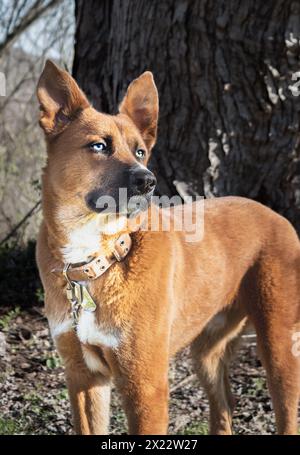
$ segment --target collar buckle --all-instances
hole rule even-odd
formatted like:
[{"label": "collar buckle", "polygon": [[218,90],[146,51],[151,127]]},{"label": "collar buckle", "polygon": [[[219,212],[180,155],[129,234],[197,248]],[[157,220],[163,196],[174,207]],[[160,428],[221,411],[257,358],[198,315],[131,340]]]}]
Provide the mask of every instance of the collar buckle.
[{"label": "collar buckle", "polygon": [[130,236],[127,234],[122,234],[117,240],[115,244],[113,254],[117,261],[119,262],[126,257],[132,245],[132,241]]}]

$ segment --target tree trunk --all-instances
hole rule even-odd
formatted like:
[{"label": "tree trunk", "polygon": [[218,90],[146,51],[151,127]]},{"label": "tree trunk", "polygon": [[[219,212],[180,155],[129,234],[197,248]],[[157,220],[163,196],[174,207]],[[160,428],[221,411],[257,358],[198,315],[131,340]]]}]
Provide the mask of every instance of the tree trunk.
[{"label": "tree trunk", "polygon": [[299,140],[300,84],[295,77],[300,69],[300,3],[296,0],[150,0],[76,0],[76,41],[73,74],[98,109],[111,113],[115,112],[128,83],[146,69],[153,71],[160,95],[159,139],[154,151],[151,164],[159,180],[159,192],[169,195],[177,194],[178,182],[186,182],[190,192],[207,196],[240,195],[255,199],[271,207],[291,220],[300,233],[300,149]]}]

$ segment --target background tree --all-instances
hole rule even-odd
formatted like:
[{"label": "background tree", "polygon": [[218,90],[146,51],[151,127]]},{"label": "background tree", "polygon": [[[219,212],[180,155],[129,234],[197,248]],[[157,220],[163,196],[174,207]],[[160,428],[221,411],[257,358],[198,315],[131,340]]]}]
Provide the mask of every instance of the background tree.
[{"label": "background tree", "polygon": [[151,164],[159,178],[159,192],[170,195],[180,193],[203,194],[207,197],[227,195],[242,195],[261,201],[289,218],[300,232],[300,162],[299,127],[300,98],[294,76],[299,70],[300,38],[300,5],[298,1],[286,0],[193,0],[101,0],[76,0],[76,40],[73,73],[96,107],[106,112],[115,112],[128,83],[146,69],[153,70],[160,95],[160,110],[159,138]]},{"label": "background tree", "polygon": [[54,7],[59,5],[64,0],[12,0],[14,1],[6,0],[2,0],[0,4],[0,58],[5,51],[20,35],[49,10]]},{"label": "background tree", "polygon": [[35,94],[37,81],[41,73],[46,56],[53,58],[62,66],[68,66],[72,63],[73,51],[74,21],[74,4],[72,0],[0,0],[0,72],[5,75],[6,83],[6,95],[0,97],[0,248],[8,239],[25,244],[28,239],[35,237],[39,223],[39,192],[41,171],[45,160],[43,136],[38,125],[38,105]]}]

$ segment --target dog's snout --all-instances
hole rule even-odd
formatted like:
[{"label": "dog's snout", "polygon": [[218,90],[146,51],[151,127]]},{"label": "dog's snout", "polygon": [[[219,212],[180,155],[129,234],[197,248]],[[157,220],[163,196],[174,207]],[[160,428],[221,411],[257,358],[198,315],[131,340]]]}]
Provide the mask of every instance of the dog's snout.
[{"label": "dog's snout", "polygon": [[156,179],[153,173],[150,171],[146,169],[135,169],[131,174],[130,179],[130,183],[131,187],[135,193],[139,194],[143,194],[148,193],[153,190],[156,184]]}]

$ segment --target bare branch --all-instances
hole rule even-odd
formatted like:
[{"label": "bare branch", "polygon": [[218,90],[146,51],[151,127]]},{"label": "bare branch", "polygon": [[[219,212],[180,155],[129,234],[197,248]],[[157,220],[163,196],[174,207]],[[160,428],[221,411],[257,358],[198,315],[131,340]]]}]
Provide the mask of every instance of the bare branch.
[{"label": "bare branch", "polygon": [[[22,32],[24,32],[29,26],[46,12],[53,7],[59,5],[63,0],[49,0],[49,2],[45,4],[39,0],[37,0],[32,6],[22,17],[11,32],[8,28],[7,33],[2,43],[0,43],[0,58],[4,52]],[[12,22],[12,16],[9,21]],[[22,3],[22,10],[24,5]],[[19,15],[20,11],[16,14]]]},{"label": "bare branch", "polygon": [[0,243],[0,247],[6,243],[21,227],[36,211],[40,209],[41,201],[40,199],[26,214],[21,220],[5,237]]}]

